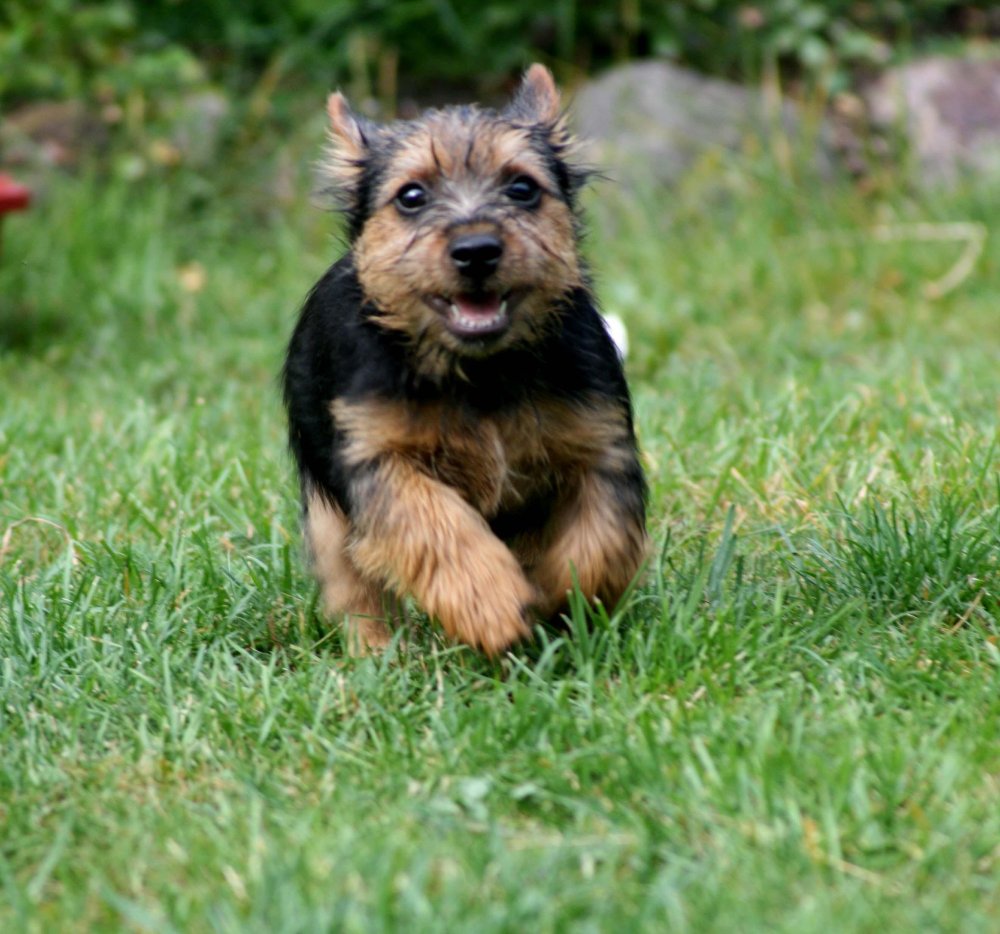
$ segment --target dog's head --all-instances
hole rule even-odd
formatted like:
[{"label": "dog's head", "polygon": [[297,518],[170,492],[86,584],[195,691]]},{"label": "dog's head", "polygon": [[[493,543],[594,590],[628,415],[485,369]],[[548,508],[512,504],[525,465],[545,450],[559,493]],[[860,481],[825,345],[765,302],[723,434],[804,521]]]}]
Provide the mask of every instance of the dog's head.
[{"label": "dog's head", "polygon": [[346,211],[357,273],[377,324],[407,334],[421,354],[438,359],[444,356],[486,356],[503,348],[540,339],[558,311],[561,297],[582,283],[575,202],[586,173],[572,161],[574,142],[561,111],[558,91],[548,70],[536,63],[526,73],[512,101],[500,112],[468,106],[429,111],[417,120],[377,124],[354,115],[341,93],[330,96],[331,148],[328,173]]}]

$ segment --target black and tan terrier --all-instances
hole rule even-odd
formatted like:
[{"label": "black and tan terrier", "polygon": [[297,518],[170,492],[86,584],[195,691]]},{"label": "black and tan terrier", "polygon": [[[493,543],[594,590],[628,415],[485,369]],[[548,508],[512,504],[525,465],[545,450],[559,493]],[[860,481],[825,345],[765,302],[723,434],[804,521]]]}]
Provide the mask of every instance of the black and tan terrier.
[{"label": "black and tan terrier", "polygon": [[379,125],[354,115],[339,92],[329,98],[332,149],[327,171],[348,215],[350,249],[312,289],[291,340],[283,376],[291,445],[300,473],[307,543],[327,612],[344,616],[350,647],[359,652],[386,645],[398,599],[409,594],[454,638],[495,655],[530,633],[533,620],[558,613],[575,581],[586,596],[613,607],[640,568],[646,549],[644,479],[637,454],[630,398],[619,359],[598,312],[578,249],[580,224],[575,200],[587,174],[573,161],[573,144],[550,72],[534,64],[510,104],[500,112],[468,106],[431,111],[416,120]]}]

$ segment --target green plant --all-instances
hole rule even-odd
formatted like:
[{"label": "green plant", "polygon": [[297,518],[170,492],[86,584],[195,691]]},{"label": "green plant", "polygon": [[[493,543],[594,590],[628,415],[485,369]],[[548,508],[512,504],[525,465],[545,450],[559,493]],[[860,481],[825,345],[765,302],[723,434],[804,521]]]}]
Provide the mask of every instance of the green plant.
[{"label": "green plant", "polygon": [[199,80],[204,73],[240,93],[270,93],[276,84],[305,74],[328,85],[349,83],[356,96],[378,96],[391,106],[401,87],[463,81],[490,90],[535,57],[546,60],[569,77],[635,56],[663,55],[705,72],[753,79],[772,66],[836,89],[846,84],[855,68],[884,62],[892,49],[940,35],[973,35],[990,30],[988,1],[921,0],[917,3],[796,0],[713,0],[653,2],[649,0],[561,0],[544,8],[524,0],[482,5],[474,0],[359,0],[229,3],[218,0],[112,0],[106,3],[74,3],[69,0],[8,0],[0,14],[0,99],[46,96],[126,96],[133,91],[151,96]]},{"label": "green plant", "polygon": [[866,192],[815,184],[757,161],[736,160],[714,179],[727,196],[708,202],[696,185],[672,191],[669,220],[659,202],[594,191],[589,247],[601,296],[627,320],[635,350],[630,365],[657,547],[646,578],[619,614],[588,613],[577,599],[566,632],[539,630],[534,645],[497,665],[448,644],[418,615],[388,658],[347,659],[338,632],[321,621],[299,546],[298,505],[276,378],[297,303],[337,252],[335,220],[307,207],[304,182],[281,211],[264,195],[272,141],[203,175],[181,166],[164,181],[58,177],[31,215],[10,223],[0,275],[0,793],[0,929],[201,931],[675,930],[680,931],[995,930],[999,900],[996,718],[1000,717],[1000,620],[995,599],[999,238],[990,236],[961,287],[931,298],[921,285],[940,276],[961,245],[873,239],[870,229],[890,214],[900,226],[961,218],[995,227],[994,204],[982,187],[918,196],[902,182]]},{"label": "green plant", "polygon": [[72,0],[10,0],[0,14],[0,101],[25,97],[88,98],[107,101],[133,94],[164,94],[204,79],[203,69],[190,50],[175,42],[145,43],[140,26],[141,8],[129,0],[115,0],[105,3],[77,3]]}]

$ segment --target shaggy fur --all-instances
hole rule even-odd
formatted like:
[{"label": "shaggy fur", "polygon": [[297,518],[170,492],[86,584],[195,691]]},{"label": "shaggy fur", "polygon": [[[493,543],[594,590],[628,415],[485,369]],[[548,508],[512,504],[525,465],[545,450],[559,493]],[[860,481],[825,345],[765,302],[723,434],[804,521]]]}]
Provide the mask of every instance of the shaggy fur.
[{"label": "shaggy fur", "polygon": [[340,93],[330,97],[331,145],[327,173],[347,215],[351,249],[311,290],[291,340],[283,376],[291,442],[301,479],[306,539],[327,612],[344,617],[354,652],[386,644],[400,598],[409,594],[456,639],[495,655],[529,634],[533,620],[560,612],[575,578],[586,596],[613,606],[638,571],[645,555],[645,485],[636,450],[629,394],[618,357],[600,318],[578,250],[579,222],[575,196],[586,175],[573,163],[573,146],[550,73],[537,64],[528,71],[514,100],[501,112],[464,106],[429,112],[417,120],[377,126],[354,115]]}]

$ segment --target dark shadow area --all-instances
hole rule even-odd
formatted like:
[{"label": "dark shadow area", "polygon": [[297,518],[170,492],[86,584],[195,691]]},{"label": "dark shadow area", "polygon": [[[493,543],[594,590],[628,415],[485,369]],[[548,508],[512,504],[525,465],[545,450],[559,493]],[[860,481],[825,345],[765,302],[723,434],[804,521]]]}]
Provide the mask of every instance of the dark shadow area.
[{"label": "dark shadow area", "polygon": [[55,341],[64,339],[71,333],[72,323],[68,317],[40,311],[28,303],[4,302],[0,310],[0,353],[7,352],[36,356],[43,354]]}]

